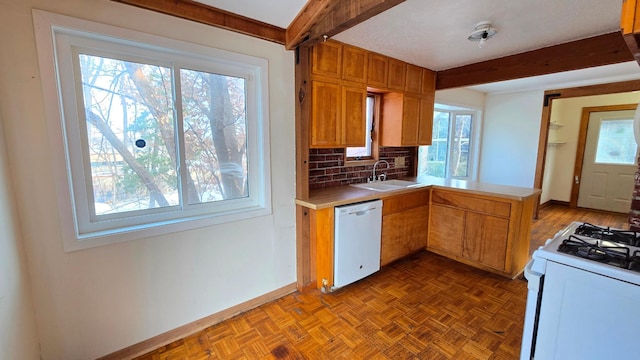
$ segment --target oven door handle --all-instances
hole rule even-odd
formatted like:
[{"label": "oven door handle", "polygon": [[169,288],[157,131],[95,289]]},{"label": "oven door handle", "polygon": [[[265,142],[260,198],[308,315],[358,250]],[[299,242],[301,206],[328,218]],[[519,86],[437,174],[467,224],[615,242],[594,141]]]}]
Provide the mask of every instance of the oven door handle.
[{"label": "oven door handle", "polygon": [[528,360],[532,359],[534,354],[537,331],[537,326],[539,314],[540,302],[543,288],[544,274],[537,271],[536,270],[542,266],[544,268],[547,262],[543,260],[536,261],[535,256],[526,266],[524,270],[524,275],[528,282],[527,286],[528,290],[523,332],[522,344],[520,358],[522,360]]}]

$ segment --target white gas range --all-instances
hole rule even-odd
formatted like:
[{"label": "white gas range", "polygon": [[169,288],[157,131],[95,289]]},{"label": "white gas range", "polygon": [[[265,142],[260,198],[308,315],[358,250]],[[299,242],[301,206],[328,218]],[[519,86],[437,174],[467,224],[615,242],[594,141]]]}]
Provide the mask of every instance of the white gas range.
[{"label": "white gas range", "polygon": [[528,293],[521,353],[521,359],[555,359],[572,360],[632,358],[636,350],[639,336],[636,332],[640,317],[640,233],[611,229],[584,223],[574,222],[558,233],[543,246],[534,252],[532,259],[524,270],[528,283]]}]

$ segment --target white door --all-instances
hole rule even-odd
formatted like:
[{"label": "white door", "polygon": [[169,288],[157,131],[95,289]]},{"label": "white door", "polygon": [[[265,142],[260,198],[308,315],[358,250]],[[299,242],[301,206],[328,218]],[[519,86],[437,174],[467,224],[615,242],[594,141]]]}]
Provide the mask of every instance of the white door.
[{"label": "white door", "polygon": [[634,178],[637,167],[636,163],[637,147],[633,132],[633,125],[634,111],[630,110],[619,111],[591,112],[589,121],[580,184],[578,200],[579,207],[626,213],[629,212],[634,185]]}]

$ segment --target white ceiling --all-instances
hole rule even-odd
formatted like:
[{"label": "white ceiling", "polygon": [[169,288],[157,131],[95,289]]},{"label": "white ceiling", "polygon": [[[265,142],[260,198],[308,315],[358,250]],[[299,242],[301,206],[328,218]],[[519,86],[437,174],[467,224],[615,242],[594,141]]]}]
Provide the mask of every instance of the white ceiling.
[{"label": "white ceiling", "polygon": [[[402,3],[358,25],[335,36],[336,40],[377,52],[437,71],[603,34],[619,30],[622,0],[407,0]],[[537,89],[550,89],[636,79],[640,79],[640,67],[634,62],[628,63],[471,87],[482,92],[507,92]],[[212,6],[281,27],[286,28],[305,4],[306,0],[278,0],[266,1],[244,0],[197,0]],[[467,36],[474,30],[477,22],[490,20],[499,33],[482,48],[478,48],[477,43],[468,41]]]}]

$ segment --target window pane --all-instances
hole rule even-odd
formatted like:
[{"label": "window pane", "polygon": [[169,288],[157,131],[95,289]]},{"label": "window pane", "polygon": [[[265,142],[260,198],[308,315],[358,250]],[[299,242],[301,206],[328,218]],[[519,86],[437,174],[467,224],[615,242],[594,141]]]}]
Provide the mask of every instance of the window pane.
[{"label": "window pane", "polygon": [[453,135],[451,167],[452,177],[467,177],[469,168],[469,157],[470,139],[472,116],[467,114],[455,116],[455,132]]},{"label": "window pane", "polygon": [[372,156],[372,150],[371,152],[372,144],[372,128],[374,112],[375,98],[374,96],[367,96],[366,107],[365,137],[365,147],[346,147],[346,156],[354,158],[359,157],[363,158]]},{"label": "window pane", "polygon": [[446,177],[446,171],[448,147],[449,142],[448,138],[449,134],[450,112],[446,112],[434,111],[433,132],[432,145],[420,147],[419,156],[420,162],[419,174],[439,177],[443,178]]},{"label": "window pane", "polygon": [[187,183],[188,203],[192,204],[248,197],[246,145],[246,114],[245,79],[185,69],[180,71],[185,145],[185,158],[187,166]]},{"label": "window pane", "polygon": [[622,119],[620,120],[604,120],[601,122],[596,152],[596,163],[633,165],[635,162],[635,158],[637,146],[635,140],[633,132],[633,119]]},{"label": "window pane", "polygon": [[79,58],[86,118],[88,149],[95,210],[96,215],[170,206],[179,204],[176,169],[171,72],[169,68],[102,57],[80,54]]}]

